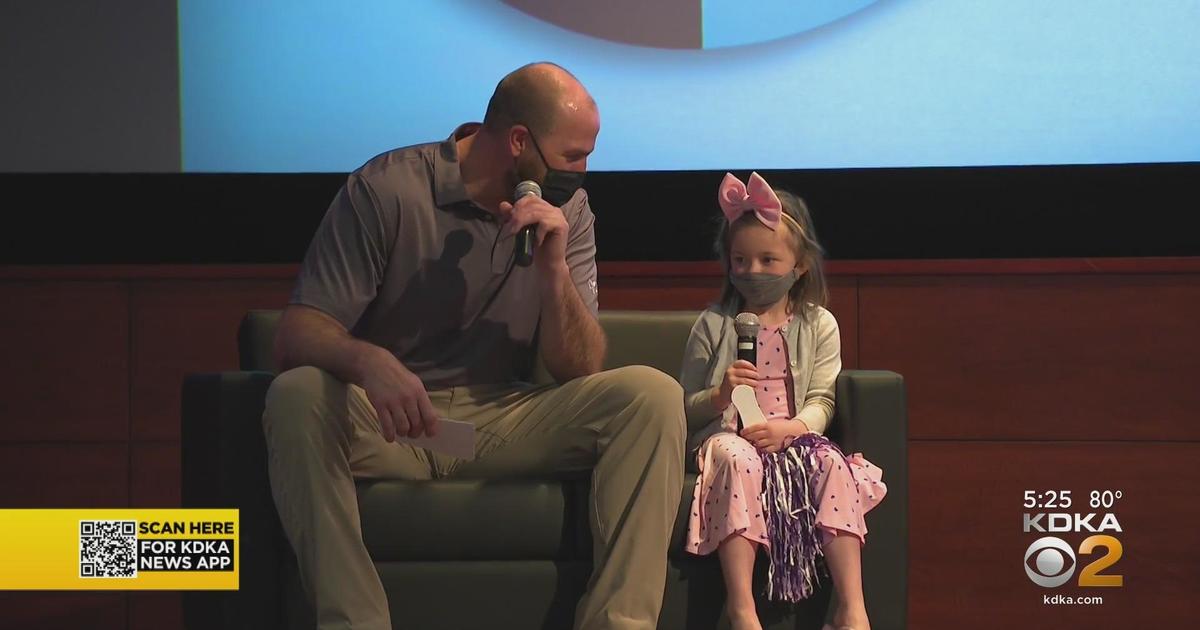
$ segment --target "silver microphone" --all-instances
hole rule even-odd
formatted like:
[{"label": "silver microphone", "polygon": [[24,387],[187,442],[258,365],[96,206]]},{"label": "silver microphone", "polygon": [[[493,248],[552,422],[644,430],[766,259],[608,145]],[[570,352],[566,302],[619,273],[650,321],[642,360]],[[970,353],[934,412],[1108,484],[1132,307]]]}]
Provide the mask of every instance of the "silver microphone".
[{"label": "silver microphone", "polygon": [[760,328],[760,323],[758,318],[754,313],[744,312],[736,316],[734,325],[737,336],[737,359],[744,360],[756,365],[757,349],[757,339]]},{"label": "silver microphone", "polygon": [[537,182],[530,180],[524,180],[517,185],[514,192],[514,201],[522,198],[526,196],[531,195],[541,198],[542,194],[541,188]]}]

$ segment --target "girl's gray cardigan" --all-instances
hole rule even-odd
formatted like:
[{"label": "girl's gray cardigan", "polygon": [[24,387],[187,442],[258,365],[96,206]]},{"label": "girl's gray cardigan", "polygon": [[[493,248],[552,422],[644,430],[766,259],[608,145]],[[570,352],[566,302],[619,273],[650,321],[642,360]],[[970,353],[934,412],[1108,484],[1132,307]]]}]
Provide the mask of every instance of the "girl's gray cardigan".
[{"label": "girl's gray cardigan", "polygon": [[[687,343],[680,378],[685,396],[685,407],[689,436],[689,451],[696,449],[710,436],[720,431],[733,429],[735,411],[732,405],[723,410],[716,409],[711,402],[711,390],[722,382],[725,371],[736,358],[736,333],[733,326],[735,314],[724,312],[717,306],[712,306],[702,313],[693,326]],[[809,304],[808,318],[796,317],[780,331],[785,335],[794,404],[791,408],[798,410],[793,419],[802,419],[812,432],[823,434],[833,414],[835,381],[841,369],[839,328],[835,318],[826,308]]]}]

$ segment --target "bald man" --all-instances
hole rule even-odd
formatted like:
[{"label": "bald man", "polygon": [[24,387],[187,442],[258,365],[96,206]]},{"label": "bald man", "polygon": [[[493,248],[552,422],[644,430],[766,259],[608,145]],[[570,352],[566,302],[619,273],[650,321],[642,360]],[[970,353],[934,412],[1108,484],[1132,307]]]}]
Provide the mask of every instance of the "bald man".
[{"label": "bald man", "polygon": [[[668,542],[681,492],[685,433],[682,389],[670,376],[642,365],[601,372],[606,340],[599,325],[593,216],[581,183],[600,128],[597,104],[573,75],[550,63],[522,66],[499,82],[482,122],[460,125],[445,141],[397,149],[376,157],[351,174],[331,205],[308,250],[276,339],[276,360],[281,373],[270,388],[263,418],[273,496],[321,628],[392,629],[386,594],[362,540],[354,479],[500,478],[592,470],[590,525],[594,540],[594,571],[576,611],[576,628],[655,628],[663,597]],[[465,461],[395,440],[397,435],[435,435],[440,416],[472,422],[477,429],[476,460]],[[514,234],[527,225],[536,228],[532,265],[520,266],[514,260]],[[514,186],[525,179],[540,182],[545,197],[513,199]],[[538,354],[556,383],[537,387],[528,383]]]}]

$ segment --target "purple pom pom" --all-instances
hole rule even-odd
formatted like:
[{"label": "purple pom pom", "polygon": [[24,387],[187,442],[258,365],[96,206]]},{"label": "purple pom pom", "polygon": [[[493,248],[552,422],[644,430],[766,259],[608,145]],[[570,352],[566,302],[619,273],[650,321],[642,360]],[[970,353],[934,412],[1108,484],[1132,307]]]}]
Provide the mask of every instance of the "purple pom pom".
[{"label": "purple pom pom", "polygon": [[821,445],[827,446],[846,459],[838,447],[822,436],[808,433],[797,438],[785,449],[777,453],[761,453],[764,477],[761,499],[764,506],[770,543],[767,593],[768,599],[795,602],[811,597],[824,571],[819,559],[824,558],[816,525],[816,497],[813,489],[819,464],[815,448]]}]

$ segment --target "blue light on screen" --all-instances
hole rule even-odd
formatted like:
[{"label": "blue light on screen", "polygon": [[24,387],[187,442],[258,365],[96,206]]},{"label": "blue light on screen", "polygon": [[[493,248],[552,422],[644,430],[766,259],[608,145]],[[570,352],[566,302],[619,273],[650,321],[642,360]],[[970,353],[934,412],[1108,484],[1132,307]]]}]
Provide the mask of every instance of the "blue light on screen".
[{"label": "blue light on screen", "polygon": [[620,43],[562,28],[496,0],[440,0],[336,2],[309,0],[179,0],[183,170],[194,172],[344,172],[391,148],[445,138],[461,122],[479,120],[498,78],[527,61],[552,60],[568,68],[584,82],[600,105],[602,128],[591,170],[766,169],[1199,161],[1200,143],[1200,0],[958,0],[821,0],[797,14],[783,0],[703,2],[702,48],[666,49]]}]

